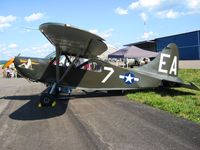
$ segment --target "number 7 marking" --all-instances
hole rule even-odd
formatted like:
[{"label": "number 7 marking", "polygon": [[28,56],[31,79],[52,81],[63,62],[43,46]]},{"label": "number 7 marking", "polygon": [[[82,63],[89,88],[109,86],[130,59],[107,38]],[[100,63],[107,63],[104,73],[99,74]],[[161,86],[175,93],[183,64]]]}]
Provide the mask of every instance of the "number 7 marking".
[{"label": "number 7 marking", "polygon": [[114,72],[114,69],[110,67],[104,67],[104,70],[110,71],[109,72],[106,76],[101,82],[101,83],[105,83],[110,77]]}]

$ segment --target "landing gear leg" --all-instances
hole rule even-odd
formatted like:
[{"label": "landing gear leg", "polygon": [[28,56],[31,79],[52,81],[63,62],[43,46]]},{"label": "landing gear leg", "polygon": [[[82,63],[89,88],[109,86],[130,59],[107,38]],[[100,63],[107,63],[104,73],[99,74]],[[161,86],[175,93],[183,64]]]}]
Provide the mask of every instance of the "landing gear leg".
[{"label": "landing gear leg", "polygon": [[[56,101],[55,97],[58,93],[59,94],[58,86],[63,80],[74,65],[78,62],[79,56],[80,55],[82,51],[80,51],[80,54],[78,54],[70,65],[61,77],[60,78],[59,62],[60,57],[61,53],[61,50],[59,46],[57,44],[56,46],[56,80],[53,85],[54,86],[50,87],[49,91],[46,93],[42,93],[41,97],[40,98],[40,104],[39,102],[38,107],[46,106],[50,106],[54,107],[56,105]],[[68,92],[71,93],[71,92],[72,91]]]},{"label": "landing gear leg", "polygon": [[61,51],[59,47],[59,46],[56,45],[56,81],[47,93],[42,93],[42,95],[40,97],[40,104],[39,102],[38,107],[46,106],[50,106],[55,107],[56,103],[56,100],[54,96],[55,95],[57,94],[57,86],[59,82],[60,78],[59,62],[61,53]]},{"label": "landing gear leg", "polygon": [[47,89],[47,92],[42,93],[40,97],[40,101],[38,105],[39,108],[44,107],[50,107],[48,106],[55,107],[56,105],[56,95],[58,94],[58,90],[56,88],[56,83],[54,83],[52,87],[49,89]]}]

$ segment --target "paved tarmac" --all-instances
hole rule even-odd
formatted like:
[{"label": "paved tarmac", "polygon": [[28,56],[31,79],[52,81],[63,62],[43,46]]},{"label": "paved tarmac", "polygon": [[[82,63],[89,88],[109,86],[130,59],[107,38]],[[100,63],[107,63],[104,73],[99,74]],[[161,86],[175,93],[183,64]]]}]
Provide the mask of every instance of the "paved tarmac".
[{"label": "paved tarmac", "polygon": [[125,96],[113,96],[102,93],[86,95],[80,92],[75,92],[71,97],[69,101],[67,99],[59,100],[57,106],[54,108],[44,108],[40,109],[36,107],[39,98],[38,94],[46,87],[44,85],[37,83],[30,83],[23,79],[1,79],[0,80],[0,150],[53,150],[89,150],[102,149],[127,150],[131,149],[136,150],[200,150],[200,126],[191,122],[174,116],[166,112],[135,102],[129,102]]},{"label": "paved tarmac", "polygon": [[183,61],[179,61],[179,68],[184,69],[200,69],[200,60],[187,60]]}]

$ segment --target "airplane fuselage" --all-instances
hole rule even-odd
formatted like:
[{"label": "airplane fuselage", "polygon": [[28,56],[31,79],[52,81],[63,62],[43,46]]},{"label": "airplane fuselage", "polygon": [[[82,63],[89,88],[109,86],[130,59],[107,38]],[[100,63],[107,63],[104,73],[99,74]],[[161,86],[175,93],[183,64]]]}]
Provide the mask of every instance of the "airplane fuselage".
[{"label": "airplane fuselage", "polygon": [[[97,59],[92,59],[87,62],[77,67],[76,66],[72,67],[68,73],[60,84],[60,85],[75,88],[85,89],[104,90],[126,90],[142,88],[148,88],[157,87],[161,85],[161,81],[154,76],[147,73],[141,71],[137,68],[133,69],[129,69],[121,68]],[[56,79],[56,66],[47,59],[43,59],[26,57],[15,57],[15,66],[22,76],[28,78],[33,81],[38,81],[47,84],[52,84]],[[21,67],[22,62],[28,62],[29,58],[31,60],[32,64],[31,68]],[[60,76],[62,76],[68,67],[66,66],[59,66]]]}]

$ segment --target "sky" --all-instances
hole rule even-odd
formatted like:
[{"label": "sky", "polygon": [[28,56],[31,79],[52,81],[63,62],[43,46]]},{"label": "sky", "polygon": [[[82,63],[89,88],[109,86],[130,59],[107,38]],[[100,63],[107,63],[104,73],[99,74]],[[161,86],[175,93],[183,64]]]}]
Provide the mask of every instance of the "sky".
[{"label": "sky", "polygon": [[41,57],[45,56],[54,50],[54,48],[38,29],[40,24],[48,22],[66,23],[79,28],[89,31],[98,35],[105,39],[106,44],[112,45],[118,49],[123,47],[123,45],[130,43],[153,39],[170,35],[187,32],[198,30],[200,29],[200,0],[97,0],[74,0],[72,1],[66,0],[2,0],[0,2],[0,60],[6,60],[19,54],[22,56]]}]

